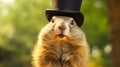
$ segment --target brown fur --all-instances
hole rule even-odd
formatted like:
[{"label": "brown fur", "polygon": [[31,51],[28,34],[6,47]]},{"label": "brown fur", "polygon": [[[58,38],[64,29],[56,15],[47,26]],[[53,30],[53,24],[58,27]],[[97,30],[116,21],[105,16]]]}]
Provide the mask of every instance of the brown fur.
[{"label": "brown fur", "polygon": [[[75,20],[73,25],[71,25],[71,22],[73,22],[73,18],[69,17],[58,16],[54,16],[52,21],[47,25],[43,28],[39,35],[37,44],[34,49],[32,54],[33,58],[32,65],[33,63],[33,67],[87,67],[88,57],[88,53],[89,51],[85,36],[85,35],[80,28],[76,25]],[[65,36],[61,37],[58,35],[62,33]],[[62,27],[62,30],[58,28],[61,27]]]}]

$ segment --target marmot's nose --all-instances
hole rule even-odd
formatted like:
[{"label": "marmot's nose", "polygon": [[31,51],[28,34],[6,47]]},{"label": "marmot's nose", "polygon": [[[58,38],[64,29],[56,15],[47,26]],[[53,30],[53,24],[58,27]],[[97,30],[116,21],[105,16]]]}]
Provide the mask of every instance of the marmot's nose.
[{"label": "marmot's nose", "polygon": [[63,25],[57,27],[59,28],[57,29],[64,30],[67,28]]}]

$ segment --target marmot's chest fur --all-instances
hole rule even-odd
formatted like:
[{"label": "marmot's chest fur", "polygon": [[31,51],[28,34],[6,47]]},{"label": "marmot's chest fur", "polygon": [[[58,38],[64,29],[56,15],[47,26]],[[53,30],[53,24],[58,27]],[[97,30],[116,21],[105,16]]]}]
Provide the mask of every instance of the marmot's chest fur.
[{"label": "marmot's chest fur", "polygon": [[87,67],[88,55],[88,51],[89,53],[88,47],[85,36],[84,32],[82,32],[82,31],[76,24],[73,18],[69,17],[61,16],[54,16],[50,23],[45,26],[41,31],[39,35],[37,45],[36,45],[32,55],[33,57],[33,61],[32,63],[34,67]]},{"label": "marmot's chest fur", "polygon": [[[46,46],[44,46],[45,50],[47,47],[48,52],[50,50],[54,52],[52,53],[55,53],[59,55],[58,59],[61,59],[59,58],[65,54],[70,53],[72,51],[76,50],[80,48],[80,46],[69,44],[71,43],[56,43]],[[56,55],[56,57],[57,57],[57,56]]]}]

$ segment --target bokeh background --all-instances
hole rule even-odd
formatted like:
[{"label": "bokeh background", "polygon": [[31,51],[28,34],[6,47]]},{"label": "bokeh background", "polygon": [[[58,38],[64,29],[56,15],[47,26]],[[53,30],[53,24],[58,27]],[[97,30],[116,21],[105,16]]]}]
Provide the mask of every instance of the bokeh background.
[{"label": "bokeh background", "polygon": [[[37,37],[39,32],[43,26],[50,22],[48,22],[45,16],[45,10],[51,7],[51,5],[50,0],[0,0],[0,67],[31,67],[31,52],[35,45],[37,41]],[[111,53],[112,49],[108,32],[108,15],[107,11],[106,0],[83,0],[81,8],[81,12],[83,13],[85,18],[84,23],[81,27],[86,34],[87,40],[90,46],[90,58],[89,67],[111,67],[112,65]]]}]

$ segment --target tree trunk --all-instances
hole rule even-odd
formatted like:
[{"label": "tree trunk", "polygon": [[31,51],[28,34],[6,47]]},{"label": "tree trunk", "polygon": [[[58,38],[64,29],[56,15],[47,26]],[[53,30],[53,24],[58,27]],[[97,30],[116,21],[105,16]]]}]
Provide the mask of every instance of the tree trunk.
[{"label": "tree trunk", "polygon": [[110,23],[109,24],[110,36],[112,44],[113,51],[112,55],[113,54],[112,58],[113,56],[113,67],[120,67],[120,0],[107,0],[108,9],[109,21]]}]

